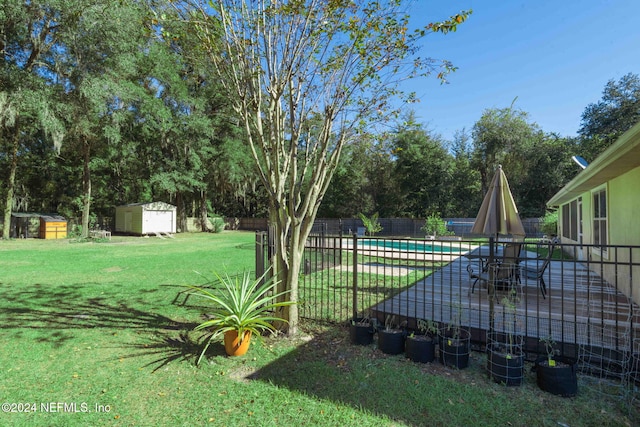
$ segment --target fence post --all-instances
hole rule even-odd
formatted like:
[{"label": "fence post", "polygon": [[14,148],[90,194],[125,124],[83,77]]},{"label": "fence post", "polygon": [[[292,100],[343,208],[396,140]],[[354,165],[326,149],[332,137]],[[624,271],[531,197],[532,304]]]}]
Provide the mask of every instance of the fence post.
[{"label": "fence post", "polygon": [[255,241],[255,269],[256,279],[260,277],[264,274],[265,270],[265,259],[264,252],[265,233],[257,230]]},{"label": "fence post", "polygon": [[358,272],[358,262],[357,241],[357,237],[358,239],[357,233],[353,233],[353,245],[352,249],[353,253],[353,309],[353,315],[352,319],[357,319],[358,307],[357,292],[358,280],[357,276]]},{"label": "fence post", "polygon": [[343,264],[342,256],[343,257],[342,251],[343,245],[343,228],[342,219],[339,219],[339,234],[338,232],[339,237],[338,260],[338,264],[341,265]]}]

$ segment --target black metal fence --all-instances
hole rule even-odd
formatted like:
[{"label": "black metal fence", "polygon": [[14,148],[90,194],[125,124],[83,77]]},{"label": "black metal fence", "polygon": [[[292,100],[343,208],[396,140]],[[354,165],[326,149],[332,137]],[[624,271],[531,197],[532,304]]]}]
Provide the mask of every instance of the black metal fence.
[{"label": "black metal fence", "polygon": [[[481,261],[469,257],[469,253],[484,243],[470,240],[424,240],[373,238],[330,234],[327,228],[320,227],[308,240],[304,256],[304,266],[299,285],[300,313],[303,318],[337,323],[364,316],[377,317],[382,323],[391,316],[408,328],[414,328],[418,319],[431,320],[441,325],[448,325],[457,318],[470,328],[474,345],[478,350],[486,347],[490,318],[505,312],[499,294],[494,305],[495,313],[491,313],[487,290],[478,284],[474,289],[470,271],[481,267]],[[637,379],[640,350],[640,311],[632,296],[638,294],[638,278],[640,274],[640,246],[614,246],[598,248],[586,245],[558,244],[542,277],[547,290],[546,295],[541,295],[539,279],[519,277],[518,327],[523,336],[528,357],[532,359],[546,352],[540,339],[551,338],[563,355],[584,360],[591,368],[605,372],[607,376],[625,375]],[[519,268],[537,267],[546,259],[549,244],[532,238],[523,249]],[[262,269],[268,265],[269,249],[267,233],[257,233],[256,258]]]}]

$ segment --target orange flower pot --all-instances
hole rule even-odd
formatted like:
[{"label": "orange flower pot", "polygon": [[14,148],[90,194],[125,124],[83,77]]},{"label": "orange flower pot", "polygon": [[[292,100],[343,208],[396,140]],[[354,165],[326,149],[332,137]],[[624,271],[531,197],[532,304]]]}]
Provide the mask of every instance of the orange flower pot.
[{"label": "orange flower pot", "polygon": [[251,333],[250,331],[245,331],[244,338],[241,343],[237,331],[227,331],[224,335],[224,339],[225,349],[226,353],[230,356],[242,356],[248,351],[250,343]]}]

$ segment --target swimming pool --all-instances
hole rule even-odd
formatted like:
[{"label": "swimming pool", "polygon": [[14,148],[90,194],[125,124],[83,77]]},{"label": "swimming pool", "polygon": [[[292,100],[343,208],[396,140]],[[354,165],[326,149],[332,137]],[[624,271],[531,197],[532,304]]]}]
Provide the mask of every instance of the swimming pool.
[{"label": "swimming pool", "polygon": [[412,252],[434,253],[455,254],[459,254],[469,251],[468,245],[457,242],[446,243],[438,242],[428,242],[401,240],[373,239],[358,239],[358,245],[366,248],[375,249],[387,249]]}]

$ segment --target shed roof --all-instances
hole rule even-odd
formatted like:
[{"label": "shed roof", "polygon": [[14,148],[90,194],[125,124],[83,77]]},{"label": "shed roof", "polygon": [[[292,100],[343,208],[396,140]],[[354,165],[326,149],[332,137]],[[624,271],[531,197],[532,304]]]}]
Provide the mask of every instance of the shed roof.
[{"label": "shed roof", "polygon": [[21,218],[38,218],[43,215],[39,213],[27,212],[12,212],[11,215],[12,217]]},{"label": "shed roof", "polygon": [[13,212],[12,211],[11,216],[17,218],[38,218],[45,217],[60,218],[65,221],[65,218],[57,214],[52,213],[48,213],[26,212]]},{"label": "shed roof", "polygon": [[62,216],[58,215],[40,215],[41,220],[45,222],[66,222],[66,218]]},{"label": "shed roof", "polygon": [[146,202],[126,204],[118,207],[134,207],[141,206],[144,208],[148,208],[156,210],[171,210],[176,209],[176,206],[170,204],[165,202],[158,201],[154,202]]}]

